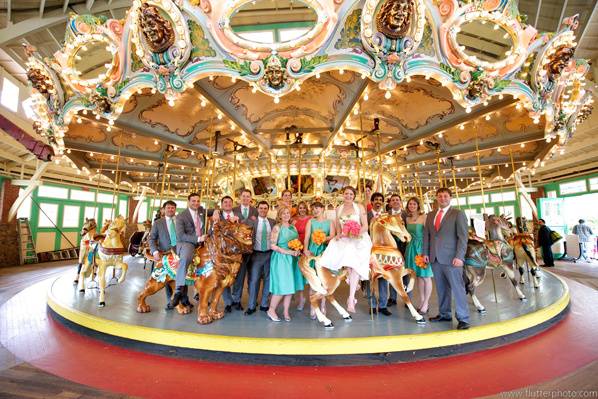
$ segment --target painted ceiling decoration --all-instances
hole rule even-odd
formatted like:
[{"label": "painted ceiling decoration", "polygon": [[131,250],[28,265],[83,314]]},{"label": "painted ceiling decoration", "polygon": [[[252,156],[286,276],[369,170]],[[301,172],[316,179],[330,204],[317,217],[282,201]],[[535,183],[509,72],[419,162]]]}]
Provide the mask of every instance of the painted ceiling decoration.
[{"label": "painted ceiling decoration", "polygon": [[[516,0],[300,0],[316,14],[315,23],[303,34],[291,40],[263,44],[240,35],[231,24],[231,18],[252,0],[134,0],[124,20],[88,15],[71,15],[62,48],[50,58],[44,58],[28,45],[27,75],[34,90],[35,128],[60,155],[69,150],[110,154],[105,164],[116,163],[114,156],[130,159],[129,164],[163,163],[167,151],[169,164],[176,168],[196,168],[206,175],[218,173],[216,184],[230,192],[238,182],[245,184],[253,177],[271,175],[279,180],[290,174],[330,174],[359,175],[372,179],[381,171],[387,185],[399,178],[415,181],[412,165],[421,169],[459,165],[456,156],[470,154],[479,147],[491,168],[509,157],[496,149],[531,142],[528,153],[516,153],[519,165],[541,155],[540,163],[557,153],[591,112],[593,100],[584,83],[590,66],[586,60],[575,58],[577,16],[565,18],[557,33],[537,32],[518,11]],[[97,167],[98,158],[87,155],[76,159],[86,163],[86,169]],[[130,170],[129,184],[144,182]],[[212,169],[204,168],[213,159]]]}]

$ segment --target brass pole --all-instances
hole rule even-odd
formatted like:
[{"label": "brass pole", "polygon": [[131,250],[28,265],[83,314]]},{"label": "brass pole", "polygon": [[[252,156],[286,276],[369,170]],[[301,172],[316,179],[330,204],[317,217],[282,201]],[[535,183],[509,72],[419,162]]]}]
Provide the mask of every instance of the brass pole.
[{"label": "brass pole", "polygon": [[[366,202],[365,193],[365,181],[366,183],[365,174],[365,166],[362,162],[361,145],[361,139],[357,144],[357,156],[358,168],[357,185],[358,195],[363,195],[363,202],[365,207]],[[361,99],[358,102],[359,111],[360,135],[364,134],[363,133],[363,121],[362,104]],[[360,178],[364,179],[362,180],[362,187],[360,187]],[[360,171],[363,172],[363,177],[360,176]]]},{"label": "brass pole", "polygon": [[380,182],[380,186],[379,189],[382,194],[385,195],[385,192],[383,178],[383,174],[382,159],[381,148],[380,135],[379,131],[376,132],[377,137],[377,141],[378,163],[378,178]]},{"label": "brass pole", "polygon": [[455,194],[456,194],[457,202],[459,209],[461,209],[460,204],[460,202],[458,190],[456,179],[456,177],[454,165],[451,160],[451,167],[453,182]]},{"label": "brass pole", "polygon": [[509,147],[509,151],[512,170],[513,182],[516,195],[516,201],[515,201],[517,209],[518,210],[520,215],[521,215],[520,195],[517,183],[515,177],[516,170],[512,151],[512,147]]},{"label": "brass pole", "polygon": [[301,171],[302,163],[302,143],[300,143],[299,151],[299,155],[298,174],[298,195],[300,200],[301,198],[302,193],[301,189],[301,185],[302,175]]},{"label": "brass pole", "polygon": [[478,174],[480,181],[480,185],[482,198],[483,214],[486,213],[486,206],[484,190],[484,183],[482,175],[480,158],[479,149],[477,130],[476,131],[475,139],[476,149],[476,156],[477,160]]},{"label": "brass pole", "polygon": [[[233,181],[232,185],[231,196],[235,196],[236,179],[237,167],[237,162],[236,151],[233,151]],[[235,145],[235,149],[236,149],[236,145],[234,144],[232,145]]]},{"label": "brass pole", "polygon": [[291,158],[290,149],[290,140],[291,139],[287,140],[287,189],[291,190],[291,180],[290,161],[290,156]]},{"label": "brass pole", "polygon": [[441,176],[440,159],[440,150],[437,150],[436,154],[437,160],[437,167],[438,179],[439,187],[444,187],[444,182]]},{"label": "brass pole", "polygon": [[111,219],[114,220],[116,208],[116,204],[118,204],[118,200],[116,198],[117,193],[117,189],[119,186],[119,168],[122,143],[122,132],[121,130],[119,137],[120,138],[119,143],[116,161],[115,182],[113,188],[112,208],[111,213]]},{"label": "brass pole", "polygon": [[404,192],[403,188],[402,175],[400,172],[399,158],[398,151],[396,149],[395,154],[396,172],[399,185],[399,192],[400,194],[402,200],[403,198]]},{"label": "brass pole", "polygon": [[[100,160],[100,164],[99,175],[97,181],[97,183],[95,195],[95,203],[97,206],[98,202],[98,200],[99,188],[102,174],[101,173],[102,169],[103,170],[104,157],[103,156]],[[98,207],[96,206],[94,208],[94,219],[98,216],[97,213],[97,211]]]}]

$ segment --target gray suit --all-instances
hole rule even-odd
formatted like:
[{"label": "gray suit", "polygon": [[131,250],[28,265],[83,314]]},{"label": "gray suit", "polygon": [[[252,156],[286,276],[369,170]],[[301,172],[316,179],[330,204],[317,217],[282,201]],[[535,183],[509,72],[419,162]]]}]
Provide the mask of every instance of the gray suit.
[{"label": "gray suit", "polygon": [[[375,295],[370,295],[371,300],[370,307],[375,308],[385,308],[387,307],[389,291],[389,282],[382,277],[378,279],[379,304],[374,296]],[[369,226],[371,222],[374,218],[373,210],[367,213],[367,221]],[[384,209],[382,208],[379,213],[383,213]]]},{"label": "gray suit", "polygon": [[[239,303],[241,302],[242,295],[248,268],[249,268],[252,254],[244,254],[242,257],[242,262],[235,281],[232,287],[225,288],[223,292],[223,298],[225,305],[230,305],[234,302]],[[256,208],[251,206],[249,207],[248,216],[247,218],[243,218],[241,206],[233,207],[233,214],[238,217],[240,222],[248,225],[253,226],[253,222],[252,217],[258,218],[258,213]],[[221,218],[223,218],[222,213],[221,214]]]},{"label": "gray suit", "polygon": [[[167,252],[172,248],[171,244],[170,233],[168,229],[166,221],[166,217],[162,217],[162,218],[155,220],[152,226],[148,241],[149,241],[150,249],[152,256],[156,251],[163,252]],[[171,287],[168,283],[165,291],[167,300],[171,300],[170,299],[172,295],[172,291]],[[153,267],[154,263],[152,261],[152,271],[154,266]],[[176,228],[176,221],[175,223],[175,230]]]},{"label": "gray suit", "polygon": [[[170,233],[169,233],[165,216],[153,222],[148,242],[149,241],[150,248],[152,255],[157,251],[161,252],[165,252],[170,250],[172,246],[171,245]],[[176,227],[176,221],[175,223],[175,229]]]},{"label": "gray suit", "polygon": [[469,322],[469,311],[466,294],[462,267],[452,267],[452,262],[455,257],[464,261],[467,247],[468,233],[467,219],[464,212],[458,209],[450,207],[443,218],[438,231],[436,231],[434,224],[437,211],[428,213],[424,227],[423,253],[429,256],[435,279],[439,305],[439,315],[444,318],[452,318],[451,301],[451,292],[455,299],[457,320],[464,322]]},{"label": "gray suit", "polygon": [[[270,250],[264,252],[258,249],[261,242],[261,237],[257,238],[258,224],[258,219],[254,220],[250,220],[253,230],[254,251],[251,255],[251,265],[249,269],[249,281],[248,288],[249,294],[248,309],[255,309],[257,302],[257,298],[260,286],[260,280],[263,276],[263,285],[260,306],[263,307],[268,307],[270,269],[270,260],[272,251]],[[268,243],[270,243],[271,233],[272,230],[275,225],[275,220],[268,218],[268,220],[270,227],[270,234],[268,234]]]},{"label": "gray suit", "polygon": [[[176,222],[177,246],[177,253],[180,259],[180,265],[177,271],[176,280],[176,285],[177,287],[185,285],[185,278],[187,267],[192,261],[196,247],[199,247],[198,236],[196,232],[194,220],[189,209],[188,208],[177,215]],[[201,206],[198,211],[201,224],[202,235],[206,230],[205,211]]]}]

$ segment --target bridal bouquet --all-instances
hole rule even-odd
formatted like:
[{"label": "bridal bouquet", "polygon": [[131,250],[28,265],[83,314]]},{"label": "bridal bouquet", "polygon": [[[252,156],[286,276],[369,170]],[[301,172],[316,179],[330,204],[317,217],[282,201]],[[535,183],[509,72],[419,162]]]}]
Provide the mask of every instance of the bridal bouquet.
[{"label": "bridal bouquet", "polygon": [[323,244],[326,240],[327,237],[325,232],[322,229],[318,229],[313,232],[311,236],[311,240],[314,244],[319,245]]},{"label": "bridal bouquet", "polygon": [[342,229],[342,233],[343,235],[348,237],[353,238],[359,237],[361,228],[361,225],[357,222],[353,220],[348,220],[348,221],[344,223]]},{"label": "bridal bouquet", "polygon": [[419,267],[423,269],[425,269],[429,266],[428,265],[424,260],[424,255],[422,254],[420,254],[415,256],[415,264]]},{"label": "bridal bouquet", "polygon": [[294,240],[290,240],[287,245],[288,245],[289,248],[295,251],[300,251],[303,249],[303,245],[299,239],[292,239]]}]

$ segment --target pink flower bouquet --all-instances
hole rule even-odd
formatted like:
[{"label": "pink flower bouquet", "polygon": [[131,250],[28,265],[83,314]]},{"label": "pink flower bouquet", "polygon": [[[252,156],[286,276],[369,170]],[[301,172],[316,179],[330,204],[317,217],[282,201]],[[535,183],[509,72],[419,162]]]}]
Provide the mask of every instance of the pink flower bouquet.
[{"label": "pink flower bouquet", "polygon": [[353,220],[349,220],[343,224],[342,231],[342,235],[345,236],[353,238],[357,237],[360,235],[361,225],[357,222]]}]

